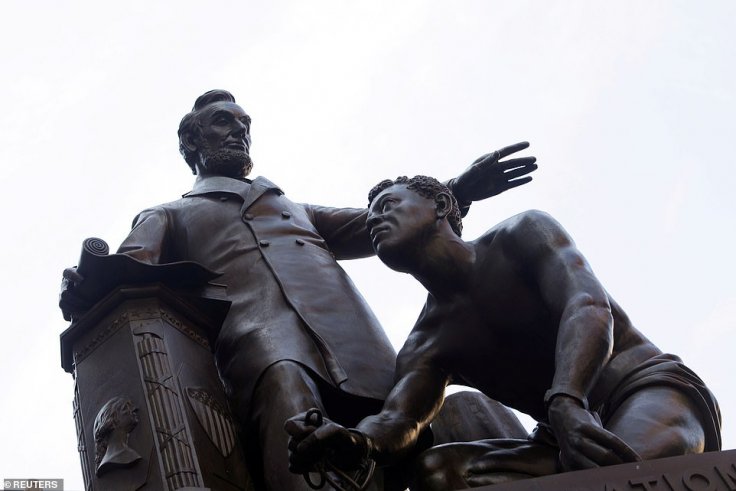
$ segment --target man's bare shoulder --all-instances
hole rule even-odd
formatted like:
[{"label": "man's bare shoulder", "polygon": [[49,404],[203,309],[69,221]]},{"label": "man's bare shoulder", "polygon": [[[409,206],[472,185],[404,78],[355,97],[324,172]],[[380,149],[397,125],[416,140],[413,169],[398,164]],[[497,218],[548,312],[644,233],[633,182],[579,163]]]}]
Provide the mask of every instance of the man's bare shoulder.
[{"label": "man's bare shoulder", "polygon": [[416,358],[431,358],[437,348],[436,341],[439,336],[442,320],[442,313],[437,310],[435,303],[430,294],[412,330],[408,336],[403,346],[399,352],[398,358],[405,361]]},{"label": "man's bare shoulder", "polygon": [[521,240],[529,240],[549,238],[551,235],[566,234],[560,224],[550,215],[544,211],[536,210],[528,210],[511,217],[497,224],[475,240],[475,243],[482,246],[488,246],[495,242],[510,242],[515,243]]}]

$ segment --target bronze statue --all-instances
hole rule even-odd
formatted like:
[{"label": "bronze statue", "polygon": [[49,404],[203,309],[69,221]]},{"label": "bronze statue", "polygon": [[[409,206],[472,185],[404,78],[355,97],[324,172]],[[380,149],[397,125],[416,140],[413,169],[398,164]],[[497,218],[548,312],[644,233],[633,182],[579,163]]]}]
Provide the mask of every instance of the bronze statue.
[{"label": "bronze statue", "polygon": [[472,242],[461,240],[461,216],[451,191],[432,178],[421,176],[380,182],[369,194],[368,228],[378,257],[392,269],[412,274],[429,292],[425,307],[397,358],[397,381],[380,413],[366,418],[350,431],[330,421],[317,428],[307,425],[302,414],[289,420],[291,470],[302,473],[327,454],[348,469],[368,455],[380,464],[392,463],[411,450],[420,431],[430,423],[441,407],[445,386],[452,382],[472,386],[499,402],[533,416],[540,423],[527,440],[511,439],[493,435],[499,439],[441,445],[423,453],[416,464],[414,490],[442,490],[466,488],[571,470],[720,449],[720,413],[716,400],[704,384],[676,355],[664,354],[639,332],[598,280],[568,234],[552,217],[540,211],[528,211],[502,222]]},{"label": "bronze statue", "polygon": [[[395,353],[379,323],[336,260],[365,257],[374,254],[366,227],[367,209],[330,208],[291,202],[279,187],[263,177],[246,179],[253,165],[249,156],[251,119],[228,91],[216,90],[201,95],[179,126],[180,151],[196,177],[194,189],[178,200],[142,211],[118,252],[152,264],[194,261],[223,274],[216,281],[226,285],[232,306],[215,345],[215,360],[253,462],[261,461],[262,486],[274,490],[308,489],[302,479],[287,472],[287,437],[282,430],[286,418],[315,406],[345,425],[355,425],[364,416],[378,411],[393,384]],[[482,157],[449,185],[468,207],[471,201],[485,198],[530,181],[528,174],[536,168],[533,156],[499,162],[501,158],[527,147],[525,142]],[[67,317],[86,308],[74,295],[75,286],[85,279],[73,268],[66,270],[61,305]]]}]

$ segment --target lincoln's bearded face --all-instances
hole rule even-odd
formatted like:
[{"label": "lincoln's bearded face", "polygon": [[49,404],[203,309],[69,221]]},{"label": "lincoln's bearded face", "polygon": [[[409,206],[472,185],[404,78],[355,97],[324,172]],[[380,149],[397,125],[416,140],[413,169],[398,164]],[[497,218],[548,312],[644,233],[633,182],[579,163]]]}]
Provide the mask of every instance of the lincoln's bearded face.
[{"label": "lincoln's bearded face", "polygon": [[205,143],[201,145],[200,156],[203,167],[208,170],[211,174],[237,178],[245,177],[250,174],[253,164],[251,159],[247,151],[230,148],[211,148]]},{"label": "lincoln's bearded face", "polygon": [[252,162],[249,155],[251,141],[250,136],[250,118],[241,107],[234,103],[225,101],[220,101],[208,105],[199,112],[199,133],[196,139],[196,146],[199,156],[200,169],[210,175],[218,175],[236,178],[242,178],[249,174],[252,168]]}]

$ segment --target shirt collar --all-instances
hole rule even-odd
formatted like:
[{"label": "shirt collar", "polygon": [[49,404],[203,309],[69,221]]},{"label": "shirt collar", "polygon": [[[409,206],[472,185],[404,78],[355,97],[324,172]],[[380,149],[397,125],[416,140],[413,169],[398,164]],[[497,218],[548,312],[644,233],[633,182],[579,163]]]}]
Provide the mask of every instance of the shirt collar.
[{"label": "shirt collar", "polygon": [[183,195],[183,197],[190,197],[203,195],[213,193],[226,193],[239,195],[245,202],[250,191],[256,191],[259,195],[268,190],[274,190],[283,195],[283,191],[276,185],[267,179],[259,176],[253,181],[246,179],[242,180],[223,176],[208,176],[202,177],[198,176],[193,186],[193,190]]}]

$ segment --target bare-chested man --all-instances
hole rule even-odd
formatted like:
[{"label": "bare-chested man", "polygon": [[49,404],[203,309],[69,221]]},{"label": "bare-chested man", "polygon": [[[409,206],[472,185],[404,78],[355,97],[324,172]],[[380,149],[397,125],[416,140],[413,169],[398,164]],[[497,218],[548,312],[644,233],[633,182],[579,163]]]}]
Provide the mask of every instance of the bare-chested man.
[{"label": "bare-chested man", "polygon": [[397,381],[380,414],[365,418],[351,431],[330,422],[316,429],[304,423],[304,413],[286,423],[290,435],[290,464],[293,471],[301,473],[326,455],[347,468],[368,455],[381,464],[397,461],[414,447],[417,437],[439,411],[447,384],[458,383],[474,387],[501,403],[528,414],[541,423],[528,440],[501,439],[442,445],[424,453],[417,464],[413,489],[458,489],[569,470],[720,449],[720,416],[716,400],[700,379],[675,356],[664,354],[635,328],[619,305],[608,295],[569,236],[555,220],[543,212],[529,211],[504,221],[471,243],[460,239],[461,223],[455,199],[443,185],[431,178],[421,176],[382,182],[371,191],[368,225],[377,256],[392,269],[412,274],[430,292],[423,311],[397,359]]}]

